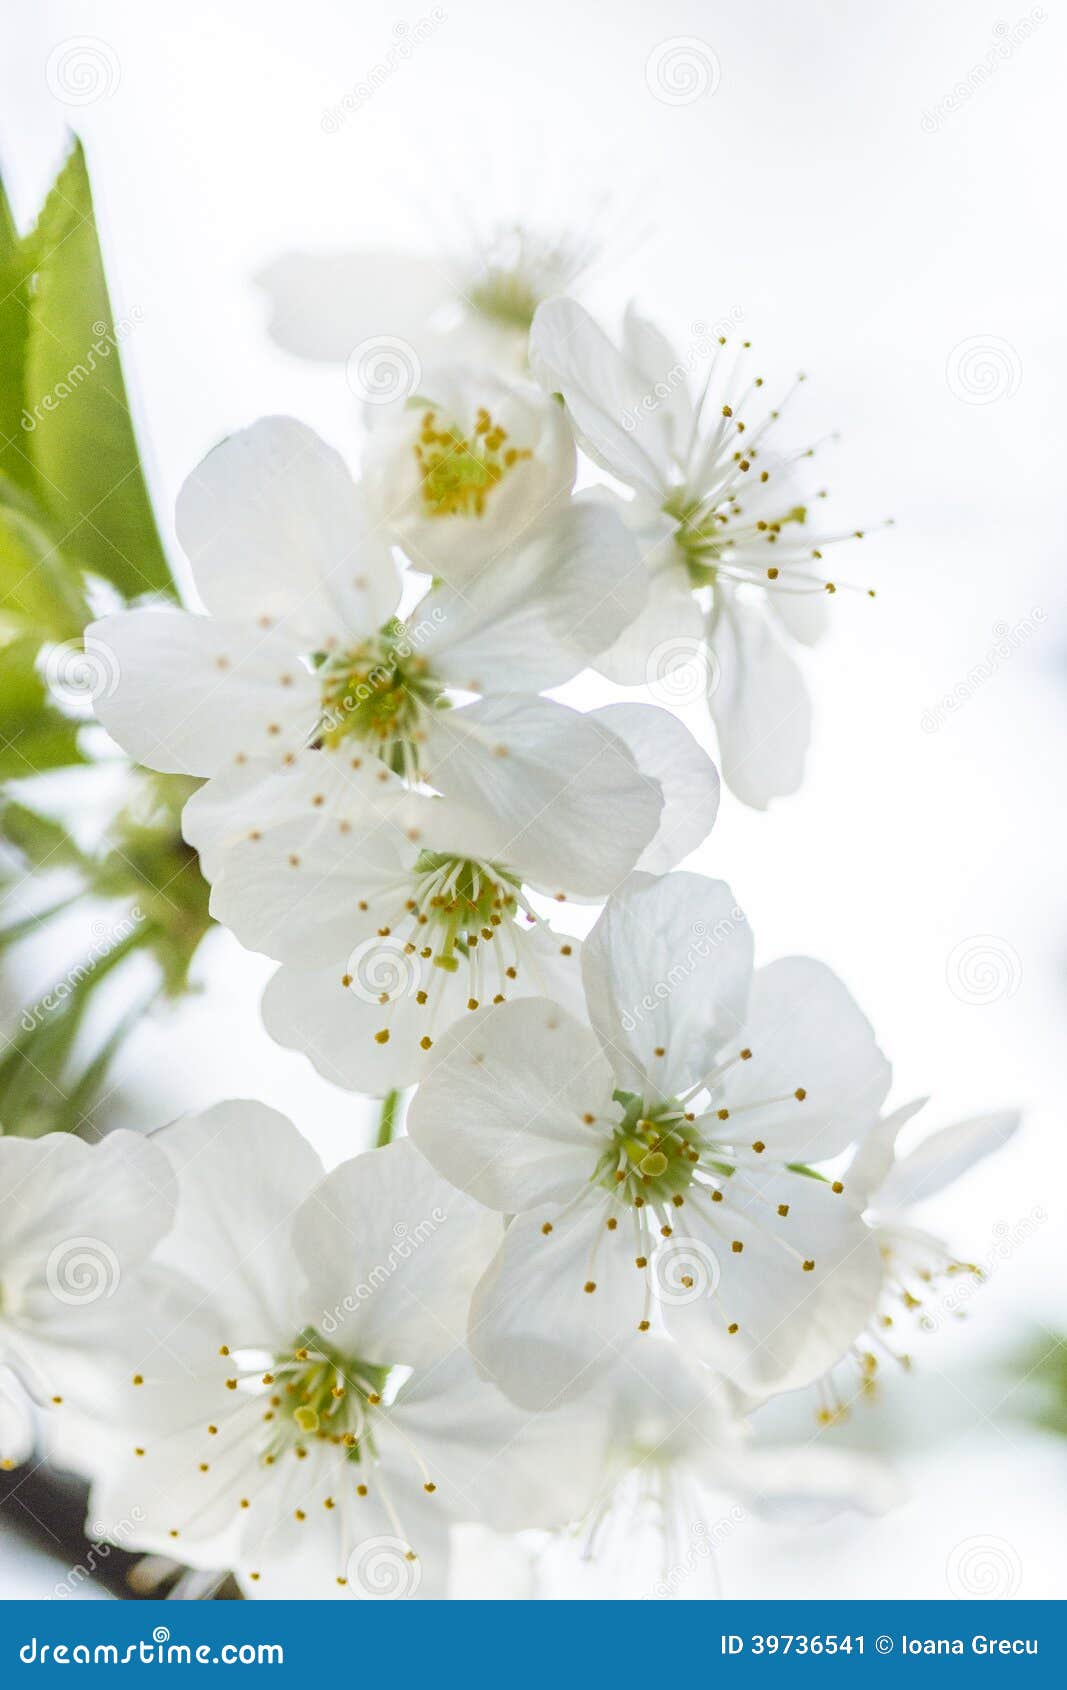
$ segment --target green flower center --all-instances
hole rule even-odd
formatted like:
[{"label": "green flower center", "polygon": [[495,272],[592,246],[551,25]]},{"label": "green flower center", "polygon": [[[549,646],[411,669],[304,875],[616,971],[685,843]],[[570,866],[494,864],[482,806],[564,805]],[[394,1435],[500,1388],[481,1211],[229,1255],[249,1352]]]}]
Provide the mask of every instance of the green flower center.
[{"label": "green flower center", "polygon": [[325,1341],[320,1333],[309,1329],[299,1335],[291,1352],[277,1356],[260,1381],[270,1392],[270,1406],[264,1414],[269,1436],[264,1456],[275,1458],[292,1450],[299,1456],[313,1439],[344,1448],[348,1461],[374,1460],[373,1413],[381,1401],[389,1370],[346,1356]]},{"label": "green flower center", "polygon": [[507,444],[508,434],[483,407],[478,409],[473,435],[465,435],[453,424],[437,425],[436,411],[426,410],[414,452],[420,475],[424,511],[431,517],[482,517],[489,494],[518,463],[532,458],[532,450]]},{"label": "green flower center", "polygon": [[631,1093],[615,1092],[615,1100],[623,1108],[623,1117],[598,1165],[597,1177],[605,1189],[619,1192],[625,1199],[640,1206],[648,1202],[666,1203],[683,1194],[691,1184],[695,1169],[705,1156],[707,1145],[695,1125],[694,1117],[675,1100],[646,1109],[642,1099]]},{"label": "green flower center", "polygon": [[468,291],[469,304],[474,310],[495,321],[518,331],[527,332],[543,296],[536,291],[528,278],[518,271],[492,267]]},{"label": "green flower center", "polygon": [[[806,506],[796,506],[777,519],[745,521],[742,507],[731,499],[718,506],[692,499],[679,489],[663,503],[663,511],[677,522],[675,541],[683,554],[691,585],[695,588],[714,584],[717,564],[730,561],[731,552],[740,544],[751,545],[763,542],[772,552],[785,526],[791,523],[803,525],[807,518]],[[770,581],[776,579],[779,571],[771,565],[766,572]]]},{"label": "green flower center", "polygon": [[430,851],[422,851],[414,866],[417,879],[410,910],[432,944],[434,965],[454,973],[481,941],[494,939],[496,929],[517,913],[521,882],[502,866]]},{"label": "green flower center", "polygon": [[398,620],[352,650],[321,660],[319,670],[322,686],[322,718],[321,743],[332,749],[349,739],[359,740],[383,758],[398,774],[418,772],[418,746],[422,736],[421,717],[425,711],[443,706],[443,685],[433,677],[428,660],[418,654],[405,625]]}]

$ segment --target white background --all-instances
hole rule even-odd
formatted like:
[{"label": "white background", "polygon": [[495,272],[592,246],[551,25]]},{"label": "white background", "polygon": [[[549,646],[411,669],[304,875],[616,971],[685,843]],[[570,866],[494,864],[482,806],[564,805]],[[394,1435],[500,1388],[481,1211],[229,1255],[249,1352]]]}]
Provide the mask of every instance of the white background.
[{"label": "white background", "polygon": [[[356,413],[342,371],[300,364],[270,346],[253,272],[282,250],[387,245],[430,251],[467,215],[532,218],[553,229],[598,216],[607,237],[588,295],[610,317],[631,293],[685,344],[694,324],[741,312],[772,392],[802,366],[811,377],[794,424],[801,441],[840,431],[820,470],[847,527],[894,516],[895,529],[864,542],[852,570],[879,598],[837,594],[832,638],[812,655],[817,733],[804,793],[757,816],[728,799],[698,866],[729,878],[755,927],[762,956],[811,950],[840,971],[870,1014],[896,1070],[898,1100],[930,1091],[929,1123],[1016,1101],[1027,1109],[1024,1135],[938,1203],[930,1218],[966,1256],[985,1262],[1027,1216],[1034,1236],[1000,1263],[965,1326],[913,1343],[919,1369],[841,1435],[898,1453],[913,1497],[890,1519],[770,1534],[746,1521],[723,1545],[717,1563],[726,1595],[948,1595],[953,1553],[972,1536],[1007,1544],[1023,1597],[1062,1593],[1060,1510],[1067,1447],[1020,1427],[998,1357],[1066,1321],[1063,1299],[1065,971],[1063,769],[1062,185],[1063,13],[963,4],[747,4],[457,0],[359,110],[323,123],[432,9],[318,0],[180,4],[87,0],[9,8],[0,67],[0,152],[19,215],[28,218],[60,160],[69,123],[87,144],[116,317],[142,316],[123,353],[160,510],[168,513],[183,475],[216,439],[265,411],[295,411],[356,456]],[[256,1023],[255,995],[268,970],[220,933],[209,944],[209,992],[163,1026],[145,1028],[131,1053],[139,1125],[230,1095],[258,1095],[288,1110],[333,1161],[366,1142],[366,1111],[266,1040]],[[645,76],[650,53],[672,38],[691,38],[709,90],[681,106],[655,97]],[[84,106],[58,99],[49,55],[80,36],[103,46],[104,92]],[[951,957],[974,940],[990,962],[992,991],[962,994]],[[981,686],[966,683],[1005,625],[1019,646]],[[987,348],[991,394],[959,374],[965,341]],[[998,46],[1012,45],[984,78],[973,72]],[[792,1416],[796,1436],[811,1431],[810,1402]]]}]

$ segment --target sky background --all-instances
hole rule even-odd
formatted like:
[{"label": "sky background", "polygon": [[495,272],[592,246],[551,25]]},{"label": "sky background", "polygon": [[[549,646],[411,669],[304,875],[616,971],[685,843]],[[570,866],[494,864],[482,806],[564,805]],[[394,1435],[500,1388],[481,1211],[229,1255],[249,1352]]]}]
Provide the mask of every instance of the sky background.
[{"label": "sky background", "polygon": [[[1065,1150],[1062,1047],[1067,978],[1063,740],[1067,705],[1061,510],[1063,226],[1061,213],[1063,15],[1049,8],[838,4],[562,3],[510,7],[479,0],[409,8],[338,1],[43,4],[7,9],[0,73],[0,155],[18,215],[30,218],[76,126],[87,146],[116,319],[134,322],[122,354],[164,529],[183,476],[218,438],[265,412],[294,412],[358,462],[358,414],[342,370],[303,364],[272,347],[255,272],[280,253],[390,246],[425,254],[462,242],[465,221],[521,218],[554,231],[595,226],[604,239],[585,297],[610,321],[632,296],[686,347],[696,324],[731,318],[754,344],[769,390],[809,374],[790,428],[797,445],[832,434],[820,471],[844,527],[896,520],[840,566],[879,597],[836,595],[831,637],[810,657],[817,732],[803,793],[757,816],[726,796],[715,831],[691,865],[728,879],[755,927],[760,958],[811,951],[838,969],[870,1016],[894,1065],[896,1101],[929,1092],[928,1124],[1018,1102],[1027,1118],[1016,1143],[933,1205],[929,1219],[966,1257],[998,1265],[964,1325],[916,1342],[917,1371],[841,1435],[898,1452],[913,1495],[893,1517],[810,1530],[737,1526],[717,1558],[725,1595],[949,1596],[958,1545],[983,1538],[1026,1597],[1053,1593],[1067,1449],[1012,1419],[1023,1395],[997,1374],[1004,1352],[1067,1324],[1063,1301]],[[203,953],[205,993],[164,1024],[146,1026],[130,1050],[122,1124],[150,1126],[225,1095],[256,1095],[288,1111],[332,1162],[365,1144],[367,1111],[265,1039],[255,1004],[270,967],[218,933]],[[697,96],[678,103],[656,81],[665,46],[694,72]],[[810,1435],[811,1403],[786,1409],[792,1435]],[[36,1590],[42,1575],[27,1561],[17,1575]]]}]

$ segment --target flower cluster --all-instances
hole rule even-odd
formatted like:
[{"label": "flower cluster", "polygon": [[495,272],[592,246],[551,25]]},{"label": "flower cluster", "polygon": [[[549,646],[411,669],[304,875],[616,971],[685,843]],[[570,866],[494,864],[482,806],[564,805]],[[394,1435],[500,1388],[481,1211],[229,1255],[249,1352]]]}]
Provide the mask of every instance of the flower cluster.
[{"label": "flower cluster", "polygon": [[[942,1272],[969,1271],[899,1212],[1013,1131],[1010,1115],[963,1124],[896,1164],[889,1066],[846,986],[820,962],[792,956],[755,969],[750,925],[726,883],[679,867],[712,831],[720,778],[707,752],[670,709],[628,698],[581,711],[553,695],[585,670],[631,686],[650,680],[665,643],[688,642],[707,657],[710,709],[727,786],[757,808],[799,785],[810,724],[800,672],[784,641],[814,642],[833,591],[794,458],[765,443],[779,412],[759,413],[761,379],[722,373],[719,347],[700,392],[689,391],[667,339],[631,311],[617,347],[575,301],[497,272],[466,304],[489,324],[475,361],[429,363],[395,405],[371,405],[358,481],[338,452],[294,419],[267,417],[222,442],[183,485],[176,516],[200,608],[131,607],[90,627],[115,676],[95,708],[115,741],[149,769],[197,780],[182,823],[211,887],[211,913],[246,945],[279,963],[262,1005],[268,1031],[345,1089],[385,1099],[383,1143],[327,1172],[297,1128],[262,1102],[226,1102],[141,1140],[0,1142],[0,1177],[23,1222],[5,1233],[0,1271],[0,1353],[95,1480],[90,1513],[103,1532],[206,1571],[231,1570],[247,1596],[447,1594],[452,1524],[561,1532],[581,1525],[590,1554],[638,1498],[669,1532],[704,1520],[709,1488],[761,1507],[787,1501],[883,1508],[894,1486],[877,1464],[823,1446],[783,1451],[753,1435],[751,1415],[778,1393],[812,1386],[831,1421],[899,1347],[891,1325]],[[56,1288],[73,1242],[115,1279],[87,1299]],[[600,906],[583,942],[571,930],[572,903]],[[3,1422],[12,1460],[27,1444]]]}]

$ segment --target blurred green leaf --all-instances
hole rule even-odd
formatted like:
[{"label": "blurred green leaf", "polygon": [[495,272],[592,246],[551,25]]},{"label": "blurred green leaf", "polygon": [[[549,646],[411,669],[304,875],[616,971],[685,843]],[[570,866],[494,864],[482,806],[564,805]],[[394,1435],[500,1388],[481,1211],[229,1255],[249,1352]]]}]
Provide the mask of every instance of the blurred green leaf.
[{"label": "blurred green leaf", "polygon": [[31,636],[24,636],[0,645],[0,779],[21,779],[45,769],[84,762],[78,744],[78,724],[63,716],[48,700],[45,685],[36,668],[37,640]]},{"label": "blurred green leaf", "polygon": [[20,244],[34,277],[29,295],[20,427],[41,505],[52,517],[57,543],[114,583],[127,596],[174,590],[149,500],[130,416],[120,357],[121,331],[114,324],[98,242],[88,175],[81,143],[77,141],[45,203],[35,229]]},{"label": "blurred green leaf", "polygon": [[213,923],[208,908],[209,888],[201,872],[197,854],[181,834],[181,813],[184,803],[200,783],[187,777],[142,771],[137,771],[129,802],[114,818],[109,831],[110,849],[93,868],[89,882],[97,895],[131,902],[146,926],[145,944],[151,948],[160,969],[165,993],[173,997],[189,989],[189,972],[199,944]]},{"label": "blurred green leaf", "polygon": [[88,860],[62,822],[33,810],[27,806],[9,799],[0,807],[0,835],[17,850],[28,866],[42,871],[65,866],[85,868]]},{"label": "blurred green leaf", "polygon": [[1023,1347],[1013,1352],[1006,1363],[1005,1371],[1012,1381],[1012,1390],[1008,1393],[1014,1417],[1062,1438],[1067,1438],[1067,1334],[1058,1334],[1042,1329]]},{"label": "blurred green leaf", "polygon": [[0,614],[10,624],[39,630],[51,639],[62,641],[78,637],[90,616],[78,571],[64,558],[22,500],[5,499],[5,490],[12,494],[16,490],[0,478]]},{"label": "blurred green leaf", "polygon": [[17,481],[33,483],[33,468],[25,452],[22,422],[25,355],[28,330],[28,297],[27,260],[17,234],[3,185],[0,180],[0,472]]},{"label": "blurred green leaf", "polygon": [[[35,1138],[51,1131],[77,1131],[118,1045],[114,1034],[100,1046],[80,1075],[73,1071],[74,1048],[85,1019],[92,992],[136,947],[140,940],[136,929],[99,959],[81,958],[62,980],[55,982],[34,1004],[26,1006],[18,1022],[18,1032],[0,1057],[0,1119],[8,1133]],[[120,1026],[118,1042],[128,1029],[124,1021]]]}]

